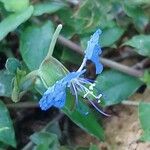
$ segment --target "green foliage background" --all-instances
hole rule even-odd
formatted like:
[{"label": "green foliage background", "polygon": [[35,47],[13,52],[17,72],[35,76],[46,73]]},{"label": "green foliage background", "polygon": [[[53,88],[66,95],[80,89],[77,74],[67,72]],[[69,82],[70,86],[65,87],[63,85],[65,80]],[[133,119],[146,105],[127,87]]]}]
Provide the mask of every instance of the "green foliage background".
[{"label": "green foliage background", "polygon": [[[40,98],[39,94],[43,94],[47,87],[52,86],[55,82],[63,77],[68,71],[64,65],[69,64],[80,65],[82,57],[72,51],[68,51],[68,48],[63,47],[58,44],[54,49],[49,49],[55,29],[59,23],[63,24],[61,35],[68,39],[72,39],[76,38],[76,42],[80,44],[84,50],[91,34],[99,27],[103,32],[100,41],[101,46],[106,54],[113,49],[117,50],[121,47],[130,46],[130,48],[138,54],[146,57],[150,57],[150,36],[148,31],[150,15],[149,16],[150,0],[126,0],[122,1],[118,0],[88,0],[82,1],[77,5],[67,1],[58,1],[46,0],[42,1],[14,0],[0,0],[0,52],[6,55],[7,59],[5,67],[0,70],[0,94],[1,98],[0,105],[0,141],[4,144],[0,144],[0,148],[6,147],[9,145],[16,147],[17,143],[16,143],[13,125],[5,103],[12,102],[19,102],[24,94],[29,91]],[[137,89],[143,84],[149,84],[150,75],[147,71],[142,80],[110,69],[97,77],[96,84],[98,91],[103,91],[104,95],[106,95],[103,106],[108,106],[120,103],[136,92]],[[74,98],[68,93],[66,105],[62,111],[73,121],[85,131],[101,140],[105,139],[104,131],[102,125],[97,121],[98,119],[94,111],[90,109],[86,102],[81,97],[81,109],[90,111],[88,115],[84,116],[77,108],[73,110],[71,109],[74,104]],[[59,144],[57,135],[46,130],[43,132],[36,133],[31,136],[31,141],[36,144],[35,149],[43,149],[47,148],[56,149],[64,148]],[[145,104],[140,104],[139,108],[140,120],[145,133],[142,138],[145,141],[150,139],[149,122],[147,122],[149,114],[150,106]],[[12,48],[14,42],[18,44],[18,54],[14,53]],[[93,150],[98,149],[95,145],[91,145],[88,149]],[[74,57],[77,59],[72,59]]]}]

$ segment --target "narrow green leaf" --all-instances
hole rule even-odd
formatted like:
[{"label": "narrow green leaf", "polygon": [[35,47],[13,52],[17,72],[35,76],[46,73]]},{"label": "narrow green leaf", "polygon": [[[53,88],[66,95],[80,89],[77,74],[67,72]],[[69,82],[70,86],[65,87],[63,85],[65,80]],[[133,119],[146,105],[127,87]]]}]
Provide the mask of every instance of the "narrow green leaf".
[{"label": "narrow green leaf", "polygon": [[1,70],[0,73],[0,96],[4,96],[9,97],[11,96],[12,88],[12,84],[11,86],[12,82],[12,81],[14,77],[14,75],[10,74],[5,70]]},{"label": "narrow green leaf", "polygon": [[58,140],[57,135],[53,134],[54,133],[44,132],[38,132],[40,133],[35,133],[29,138],[31,139],[33,143],[37,145],[35,149],[36,150],[43,150],[50,149],[59,150],[60,145],[59,144]]},{"label": "narrow green leaf", "polygon": [[51,40],[54,30],[54,28],[52,22],[48,21],[45,24],[39,27],[37,26],[31,26],[25,29],[26,30],[22,33],[20,43],[20,51],[24,61],[30,70],[34,70],[38,69],[41,63],[46,56],[48,52],[49,46],[49,44]]},{"label": "narrow green leaf", "polygon": [[5,143],[6,144],[10,145],[14,147],[16,147],[16,143],[14,130],[13,125],[11,119],[9,115],[9,113],[7,109],[7,108],[1,100],[0,103],[0,113],[1,111],[0,116],[0,141]]},{"label": "narrow green leaf", "polygon": [[128,45],[135,48],[135,51],[141,55],[148,56],[150,56],[150,35],[139,35],[135,36],[131,39],[124,43],[124,45]]},{"label": "narrow green leaf", "polygon": [[142,102],[141,104],[140,102],[139,109],[139,117],[142,129],[144,130],[144,132],[141,138],[142,141],[150,141],[150,116],[149,118],[150,110],[150,103]]},{"label": "narrow green leaf", "polygon": [[130,96],[144,83],[139,80],[139,79],[113,70],[109,70],[111,71],[106,71],[99,75],[96,81],[96,87],[99,92],[102,93],[105,100],[105,105],[107,105],[107,106],[119,103],[123,100],[127,99]]},{"label": "narrow green leaf", "polygon": [[34,16],[38,16],[42,15],[46,13],[51,14],[59,10],[65,6],[65,4],[61,2],[57,3],[59,2],[44,2],[46,3],[42,3],[36,4],[34,6],[34,10],[33,14]]},{"label": "narrow green leaf", "polygon": [[117,27],[108,28],[103,30],[100,38],[100,43],[102,47],[106,47],[110,46],[116,42],[118,40],[119,40],[122,35],[123,35],[124,31],[122,28],[115,26]]},{"label": "narrow green leaf", "polygon": [[16,13],[9,16],[3,20],[0,24],[0,41],[10,32],[14,30],[21,24],[30,18],[33,12],[33,6],[28,7],[26,10],[25,10],[19,13]]}]

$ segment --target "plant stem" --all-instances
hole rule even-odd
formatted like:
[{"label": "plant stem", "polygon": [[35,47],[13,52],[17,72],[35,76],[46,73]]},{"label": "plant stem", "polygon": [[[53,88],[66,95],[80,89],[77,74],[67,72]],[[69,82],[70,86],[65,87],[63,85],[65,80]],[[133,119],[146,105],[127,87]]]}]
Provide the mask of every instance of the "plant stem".
[{"label": "plant stem", "polygon": [[132,67],[132,68],[137,69],[138,68],[139,69],[143,69],[147,66],[150,65],[150,59],[148,58],[143,59],[141,62],[139,62],[133,66]]},{"label": "plant stem", "polygon": [[[114,69],[117,70],[118,70],[129,75],[131,75],[137,77],[142,77],[143,75],[143,71],[140,71],[135,69],[121,64],[111,60],[104,58],[100,58],[100,60],[104,65]],[[63,45],[69,48],[71,48],[69,49],[81,55],[84,55],[84,51],[83,53],[82,48],[73,42],[67,39],[62,36],[59,36],[58,38],[58,42]]]}]

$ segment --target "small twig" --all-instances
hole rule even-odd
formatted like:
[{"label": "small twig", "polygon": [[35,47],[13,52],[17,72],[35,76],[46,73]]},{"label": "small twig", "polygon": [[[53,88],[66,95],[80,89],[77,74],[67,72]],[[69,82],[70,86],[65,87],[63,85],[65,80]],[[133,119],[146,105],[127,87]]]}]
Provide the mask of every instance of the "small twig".
[{"label": "small twig", "polygon": [[131,58],[129,59],[134,58],[136,57],[137,59],[138,55],[139,54],[132,53],[130,54],[123,55],[121,56],[113,57],[113,61],[121,62],[122,61],[125,59],[128,59]]},{"label": "small twig", "polygon": [[60,35],[59,34],[58,41],[59,43],[69,48],[77,53],[81,55],[84,55],[84,53],[81,48],[81,47],[76,44],[73,42],[67,39]]},{"label": "small twig", "polygon": [[142,71],[138,71],[138,70],[132,68],[125,65],[123,65],[114,61],[108,59],[102,58],[101,57],[101,61],[104,65],[114,69],[122,72],[136,77],[142,77],[143,73]]},{"label": "small twig", "polygon": [[39,104],[36,102],[18,102],[20,103],[15,103],[7,104],[5,105],[9,108],[35,108],[39,107]]},{"label": "small twig", "polygon": [[133,66],[132,67],[132,68],[137,69],[145,69],[143,68],[149,65],[150,65],[150,59],[148,58],[146,58],[144,59],[140,62],[136,64]]},{"label": "small twig", "polygon": [[[100,58],[100,60],[104,65],[114,69],[117,70],[118,70],[127,74],[137,77],[142,77],[143,73],[143,72],[127,66],[121,64],[105,58]],[[82,48],[73,42],[61,36],[59,36],[58,41],[61,44],[69,48],[75,52],[81,55],[84,55],[84,51],[83,53]]]},{"label": "small twig", "polygon": [[136,102],[129,100],[125,100],[120,103],[124,105],[135,106],[139,106],[140,102]]}]

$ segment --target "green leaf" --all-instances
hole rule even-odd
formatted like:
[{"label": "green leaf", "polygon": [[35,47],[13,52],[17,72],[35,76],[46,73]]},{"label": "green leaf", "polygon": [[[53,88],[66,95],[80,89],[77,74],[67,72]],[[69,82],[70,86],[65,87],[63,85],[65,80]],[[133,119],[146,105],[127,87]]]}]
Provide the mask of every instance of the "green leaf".
[{"label": "green leaf", "polygon": [[45,24],[39,27],[37,26],[31,26],[27,28],[26,29],[22,34],[21,36],[20,45],[20,51],[24,61],[30,70],[34,70],[38,69],[41,63],[45,57],[48,51],[50,42],[54,31],[54,28],[52,22],[48,21]]},{"label": "green leaf", "polygon": [[26,10],[25,10],[21,12],[10,15],[6,18],[0,23],[0,41],[10,32],[14,30],[21,24],[30,18],[33,12],[33,6],[28,7]]},{"label": "green leaf", "polygon": [[141,55],[148,56],[150,56],[150,35],[138,35],[136,36],[135,36],[131,39],[124,43],[124,45],[128,45],[137,49],[134,50]]},{"label": "green leaf", "polygon": [[150,110],[150,103],[142,102],[141,104],[140,102],[139,109],[139,117],[141,126],[144,131],[144,132],[141,138],[142,141],[150,141],[150,116],[149,118]]},{"label": "green leaf", "polygon": [[52,149],[59,150],[60,145],[59,144],[57,136],[55,134],[47,132],[38,132],[40,133],[35,133],[29,138],[31,139],[33,143],[37,145],[35,149],[36,150],[45,150]]},{"label": "green leaf", "polygon": [[79,147],[74,150],[89,150],[89,148],[87,147]]},{"label": "green leaf", "polygon": [[[114,24],[112,25],[110,26],[112,27],[106,27],[103,29],[102,30],[102,34],[100,36],[100,43],[101,47],[109,47],[114,44],[114,43],[120,39],[124,32],[124,29],[123,29],[119,27]],[[84,49],[85,49],[87,45],[87,41],[89,40],[90,35],[88,34],[86,35],[81,36],[81,44]]]},{"label": "green leaf", "polygon": [[0,96],[4,96],[9,97],[11,96],[12,89],[12,85],[10,84],[12,84],[12,80],[14,77],[14,76],[10,74],[5,70],[1,70],[0,73]]},{"label": "green leaf", "polygon": [[64,3],[60,2],[59,3],[57,2],[43,2],[45,3],[35,4],[34,6],[34,10],[33,15],[35,16],[39,16],[44,14],[47,13],[51,14],[54,13],[59,10],[65,6]]},{"label": "green leaf", "polygon": [[[88,133],[96,137],[100,140],[104,140],[105,138],[104,132],[102,127],[101,126],[98,122],[96,118],[96,117],[92,111],[90,111],[89,106],[88,108],[87,104],[83,103],[80,98],[80,107],[82,104],[82,108],[81,109],[77,108],[75,108],[75,109],[71,111],[70,109],[72,106],[72,104],[75,99],[73,96],[68,93],[67,97],[66,104],[63,110],[66,115],[81,128],[87,132]],[[87,113],[87,109],[88,110],[88,114],[84,114]],[[84,105],[84,109],[83,107]],[[69,103],[71,104],[68,104]]]},{"label": "green leaf", "polygon": [[7,145],[2,142],[0,142],[0,150],[6,150],[8,147],[8,145]]},{"label": "green leaf", "polygon": [[113,70],[109,70],[111,71],[106,71],[101,74],[101,76],[100,74],[96,80],[96,87],[99,92],[103,94],[103,98],[105,99],[105,105],[107,105],[107,106],[119,103],[123,100],[127,99],[130,96],[144,83],[139,80],[139,79]]},{"label": "green leaf", "polygon": [[108,28],[103,30],[101,35],[100,38],[100,43],[102,47],[106,47],[110,46],[116,42],[118,40],[119,40],[122,35],[123,35],[124,31],[122,28],[115,26],[116,27]]},{"label": "green leaf", "polygon": [[106,21],[107,19],[106,14],[110,11],[111,7],[109,4],[109,1],[104,0],[98,1],[100,0],[95,0],[94,2],[90,0],[85,0],[87,1],[82,1],[78,8],[78,9],[74,15],[73,16],[75,20],[75,24],[73,24],[75,27],[78,33],[90,33],[94,31],[97,27],[99,27],[101,20],[105,18]]},{"label": "green leaf", "polygon": [[[72,150],[68,147],[70,146],[62,146],[61,145],[60,150]],[[77,149],[76,148],[76,150],[77,150]],[[86,150],[87,150],[87,149],[86,148]]]},{"label": "green leaf", "polygon": [[42,95],[43,95],[46,90],[46,88],[43,83],[40,77],[36,79],[35,84],[35,88],[38,93]]},{"label": "green leaf", "polygon": [[135,25],[135,27],[141,31],[144,31],[146,26],[147,26],[149,22],[149,18],[144,11],[140,6],[136,6],[131,4],[126,1],[124,4],[124,10],[127,15],[133,19],[131,20]]},{"label": "green leaf", "polygon": [[74,51],[70,51],[65,48],[63,51],[62,56],[61,57],[62,61],[68,62],[78,65],[80,65],[82,61],[82,59],[81,55],[78,54],[73,52]]},{"label": "green leaf", "polygon": [[9,113],[7,109],[7,108],[1,100],[0,103],[0,113],[1,111],[0,116],[0,141],[5,143],[6,144],[10,145],[14,147],[16,147],[16,143],[14,130],[13,125],[11,119],[9,115]]},{"label": "green leaf", "polygon": [[20,60],[18,60],[15,58],[8,58],[5,65],[6,69],[8,70],[10,74],[15,74],[17,70],[18,67],[19,69],[21,65],[19,61]]},{"label": "green leaf", "polygon": [[92,144],[91,143],[89,150],[101,150],[96,146],[98,145]]},{"label": "green leaf", "polygon": [[55,134],[55,136],[56,134],[59,140],[62,136],[61,127],[61,125],[60,127],[59,122],[54,122],[54,123],[50,121],[48,125],[46,126],[47,127],[42,130],[45,131]]},{"label": "green leaf", "polygon": [[63,7],[65,8],[61,9],[57,12],[56,12],[59,17],[63,23],[64,25],[64,27],[62,29],[62,34],[67,37],[72,37],[74,33],[75,34],[76,33],[75,28],[76,28],[75,25],[75,20],[74,19],[70,19],[73,15],[73,10],[69,7]]},{"label": "green leaf", "polygon": [[3,1],[5,9],[8,11],[15,12],[19,12],[25,9],[29,6],[29,0],[20,0],[22,1],[14,0],[1,0],[2,3]]}]

